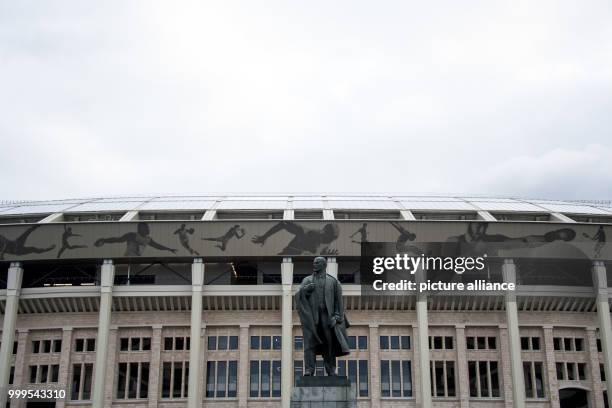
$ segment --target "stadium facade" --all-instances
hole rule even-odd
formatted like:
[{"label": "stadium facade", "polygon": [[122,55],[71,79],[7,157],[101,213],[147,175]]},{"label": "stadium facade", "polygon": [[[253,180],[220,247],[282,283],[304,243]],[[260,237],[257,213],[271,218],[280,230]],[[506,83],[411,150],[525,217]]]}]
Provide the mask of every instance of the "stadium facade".
[{"label": "stadium facade", "polygon": [[[612,226],[611,204],[481,197],[382,195],[294,195],[206,195],[138,197],[6,203],[0,205],[0,310],[2,314],[2,341],[0,349],[0,402],[7,400],[8,390],[63,390],[67,394],[49,407],[287,407],[294,379],[303,369],[303,344],[293,298],[297,285],[309,273],[314,255],[328,256],[328,271],[342,282],[352,353],[338,363],[338,371],[356,383],[359,407],[606,407],[607,381],[612,374],[612,337],[609,288],[612,251],[605,239]],[[464,243],[519,243],[530,247],[529,256],[510,249],[488,263],[486,270],[474,278],[518,283],[514,293],[485,292],[419,295],[363,291],[360,258],[363,242],[393,242],[399,249],[419,241]],[[8,407],[35,406],[23,399],[11,398]]]}]

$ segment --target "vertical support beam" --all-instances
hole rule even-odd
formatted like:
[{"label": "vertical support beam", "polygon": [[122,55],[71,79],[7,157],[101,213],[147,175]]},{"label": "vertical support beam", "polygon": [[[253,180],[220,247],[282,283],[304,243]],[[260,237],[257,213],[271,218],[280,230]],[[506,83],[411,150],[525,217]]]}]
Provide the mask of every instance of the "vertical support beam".
[{"label": "vertical support beam", "polygon": [[292,304],[293,264],[291,258],[283,258],[281,266],[282,290],[282,303],[281,318],[282,322],[281,341],[281,406],[284,408],[289,408],[290,404],[290,399],[293,386],[293,321]]},{"label": "vertical support beam", "polygon": [[107,352],[108,357],[106,362],[107,366],[112,368],[106,370],[106,379],[104,389],[105,389],[104,393],[105,407],[110,407],[114,398],[115,392],[115,378],[117,354],[118,336],[118,326],[111,326],[109,332]]},{"label": "vertical support beam", "polygon": [[240,328],[239,346],[238,387],[238,407],[246,407],[249,393],[249,349],[250,344],[249,329],[248,323],[241,323]]},{"label": "vertical support beam", "polygon": [[202,258],[195,258],[192,267],[192,292],[191,315],[191,333],[190,331],[191,343],[189,357],[188,406],[188,408],[192,408],[201,407],[202,403],[201,385],[202,383],[202,368],[200,361],[202,342],[201,336],[202,332],[202,298],[205,268]]},{"label": "vertical support beam", "polygon": [[456,338],[457,360],[457,370],[459,403],[461,408],[468,408],[470,395],[469,392],[469,379],[467,355],[467,350],[465,332],[465,324],[459,324],[454,327],[456,327]]},{"label": "vertical support beam", "polygon": [[381,396],[380,385],[380,368],[379,345],[379,327],[377,323],[370,323],[369,328],[369,362],[370,368],[371,390],[371,408],[380,408],[380,400]]},{"label": "vertical support beam", "polygon": [[600,375],[600,362],[597,344],[596,327],[586,327],[586,349],[588,352],[589,365],[590,369],[589,376],[592,387],[592,393],[594,405],[594,408],[604,408],[603,392],[605,388],[604,384],[601,380]]},{"label": "vertical support beam", "polygon": [[23,274],[23,269],[20,263],[14,262],[9,266],[8,273],[5,308],[0,353],[0,407],[5,407],[7,402],[8,383],[10,374],[13,346],[15,339],[15,332],[18,310],[19,298]]},{"label": "vertical support beam", "polygon": [[162,373],[161,364],[162,325],[154,325],[152,328],[151,351],[151,355],[149,375],[149,389],[148,408],[157,408],[160,394],[159,387],[160,374]]},{"label": "vertical support beam", "polygon": [[597,312],[600,330],[600,338],[602,347],[604,363],[604,367],[606,378],[606,385],[608,401],[612,403],[612,332],[610,310],[608,295],[607,278],[605,264],[601,261],[593,261],[592,272],[594,287],[597,298]]},{"label": "vertical support beam", "polygon": [[[414,351],[419,355],[420,370],[419,371],[421,404],[416,407],[429,408],[432,406],[431,384],[430,371],[429,344],[428,324],[427,295],[423,292],[417,292],[416,308],[417,318],[418,349]],[[425,272],[421,267],[415,274],[417,284],[426,281]]]},{"label": "vertical support beam", "polygon": [[338,277],[338,265],[337,261],[335,257],[331,257],[327,258],[327,273],[337,279]]},{"label": "vertical support beam", "polygon": [[[508,340],[511,369],[512,386],[513,404],[514,408],[525,408],[525,394],[524,377],[522,363],[519,331],[518,318],[518,312],[516,300],[516,296],[514,291],[507,291],[505,298],[505,303],[508,333]],[[504,282],[511,283],[516,283],[516,267],[512,259],[505,259],[502,268],[502,273]]]},{"label": "vertical support beam", "polygon": [[[62,338],[60,362],[59,372],[58,387],[65,390],[68,394],[69,385],[70,357],[73,329],[72,327],[63,327]],[[56,400],[56,408],[64,408],[68,395],[66,398]]]},{"label": "vertical support beam", "polygon": [[553,326],[551,325],[543,325],[544,343],[544,347],[546,366],[546,370],[548,389],[548,393],[550,401],[550,408],[558,408],[560,407],[558,382],[556,372],[556,363],[554,347]]},{"label": "vertical support beam", "polygon": [[115,267],[112,260],[105,259],[101,268],[101,277],[100,300],[98,331],[96,345],[96,360],[94,370],[94,382],[92,400],[92,408],[104,408],[105,398],[105,382],[107,370],[111,317],[112,301],[112,291],[114,280]]},{"label": "vertical support beam", "polygon": [[511,366],[512,366],[509,349],[508,334],[507,326],[504,324],[499,324],[499,342],[501,366],[500,375],[502,379],[503,387],[504,408],[513,408],[512,381]]},{"label": "vertical support beam", "polygon": [[[17,339],[18,345],[14,363],[15,369],[14,373],[13,386],[18,389],[23,389],[23,387],[26,383],[26,356],[27,346],[29,343],[29,329],[17,329]],[[21,408],[25,406],[24,400],[16,399],[12,399],[10,403],[10,408]]]}]

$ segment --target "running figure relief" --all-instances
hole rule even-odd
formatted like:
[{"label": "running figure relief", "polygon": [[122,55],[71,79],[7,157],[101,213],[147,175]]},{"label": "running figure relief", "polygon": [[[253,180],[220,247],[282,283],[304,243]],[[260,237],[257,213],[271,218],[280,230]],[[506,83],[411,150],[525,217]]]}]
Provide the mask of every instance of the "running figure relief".
[{"label": "running figure relief", "polygon": [[396,240],[396,249],[398,253],[413,251],[420,252],[420,249],[412,245],[408,244],[408,241],[414,241],[416,238],[416,234],[405,229],[400,223],[396,222],[388,222],[399,232],[399,236]]},{"label": "running figure relief", "polygon": [[41,226],[39,225],[34,225],[29,227],[20,235],[15,240],[11,240],[0,234],[0,260],[4,259],[5,253],[18,256],[28,255],[33,253],[38,254],[47,252],[52,250],[57,246],[53,245],[45,248],[41,248],[30,246],[26,246],[26,241],[31,233]]},{"label": "running figure relief", "polygon": [[177,250],[165,246],[156,242],[150,235],[150,229],[148,223],[137,223],[137,231],[123,234],[122,236],[105,238],[101,238],[95,241],[94,246],[99,247],[107,244],[122,243],[126,243],[126,247],[124,256],[141,256],[144,249],[148,246],[150,246],[156,249],[176,253]]},{"label": "running figure relief", "polygon": [[[368,235],[367,228],[367,223],[363,223],[361,227],[358,229],[352,234],[350,236],[352,242],[357,244],[366,243],[368,242],[367,235]],[[357,241],[352,238],[359,234],[360,235],[360,239],[361,240]]]},{"label": "running figure relief", "polygon": [[72,227],[68,226],[69,225],[64,224],[64,231],[61,238],[62,244],[60,250],[58,251],[57,258],[60,258],[62,254],[65,250],[70,250],[83,248],[87,248],[87,245],[71,245],[68,240],[72,237],[82,237],[82,235],[73,233],[72,231]]},{"label": "running figure relief", "polygon": [[181,224],[181,227],[172,233],[178,236],[180,244],[192,255],[199,255],[199,253],[195,250],[190,247],[189,239],[189,235],[193,235],[194,231],[194,228],[187,229],[185,224]]},{"label": "running figure relief", "polygon": [[219,237],[202,238],[202,240],[217,242],[219,243],[215,246],[221,250],[221,251],[225,251],[227,247],[228,242],[233,238],[240,239],[245,235],[245,230],[238,223],[232,227],[223,235]]},{"label": "running figure relief", "polygon": [[278,255],[300,255],[305,253],[310,254],[333,255],[338,254],[338,250],[329,247],[339,237],[339,227],[334,224],[325,224],[322,229],[310,229],[290,221],[282,221],[272,227],[262,235],[253,237],[252,242],[263,246],[269,237],[281,231],[285,231],[294,236],[283,250]]},{"label": "running figure relief", "polygon": [[594,253],[594,258],[599,258],[601,254],[601,250],[602,250],[606,243],[606,237],[604,227],[600,225],[596,233],[592,236],[586,233],[582,233],[584,237],[590,239],[595,242]]}]

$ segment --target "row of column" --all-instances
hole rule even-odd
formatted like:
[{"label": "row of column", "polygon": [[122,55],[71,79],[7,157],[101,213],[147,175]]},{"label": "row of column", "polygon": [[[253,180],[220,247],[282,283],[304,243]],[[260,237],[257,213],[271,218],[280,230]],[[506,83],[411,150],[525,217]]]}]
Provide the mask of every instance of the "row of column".
[{"label": "row of column", "polygon": [[[111,260],[104,260],[101,270],[100,304],[92,402],[93,408],[102,408],[110,402],[105,400],[106,383],[112,383],[112,374],[107,368],[115,363],[110,361],[109,344],[113,344],[111,325],[112,293],[114,278],[114,266]],[[188,408],[200,407],[202,400],[202,340],[203,336],[202,303],[205,269],[202,258],[197,258],[192,265],[192,289],[190,371],[188,390]],[[12,353],[23,270],[19,263],[12,263],[8,271],[7,288],[0,354],[0,406],[6,405]],[[500,334],[500,345],[503,354],[507,350],[511,374],[511,387],[505,387],[512,395],[505,394],[508,407],[521,408],[525,407],[525,393],[516,295],[514,291],[508,291],[505,296],[505,304],[507,324],[507,345]],[[284,258],[281,265],[282,288],[281,317],[282,328],[281,363],[281,398],[283,407],[289,407],[293,378],[293,327],[292,306],[293,264],[291,258]],[[429,357],[427,297],[425,293],[417,295],[416,314],[415,358],[418,362],[419,384],[417,406],[425,408],[432,406],[429,366]],[[612,378],[612,327],[610,317],[608,289],[605,265],[597,260],[592,267],[593,280],[597,298],[597,309],[606,378]],[[504,281],[516,283],[516,265],[508,258],[502,266]],[[461,406],[468,406],[467,381],[464,375],[458,380]],[[246,376],[239,381],[239,398],[245,405],[248,393]],[[248,349],[248,326],[240,328],[241,348]],[[328,273],[337,277],[338,266],[334,257],[328,260]],[[243,378],[248,364],[246,352],[240,354],[240,365]],[[374,324],[370,328],[370,339],[378,339],[378,327]],[[612,396],[612,381],[606,381],[608,395]],[[552,341],[552,327],[549,334],[545,336],[545,343]],[[377,353],[376,341],[371,341],[372,353]],[[465,337],[459,332],[465,328],[457,326],[458,340]],[[458,366],[459,372],[467,373],[467,367]],[[63,347],[69,347],[71,341],[63,341]],[[417,279],[425,279],[424,275],[417,274]],[[374,392],[378,382],[372,381]],[[371,367],[372,373],[378,373],[375,367]],[[373,405],[377,406],[379,401],[373,400]],[[465,348],[458,344],[459,351]]]}]

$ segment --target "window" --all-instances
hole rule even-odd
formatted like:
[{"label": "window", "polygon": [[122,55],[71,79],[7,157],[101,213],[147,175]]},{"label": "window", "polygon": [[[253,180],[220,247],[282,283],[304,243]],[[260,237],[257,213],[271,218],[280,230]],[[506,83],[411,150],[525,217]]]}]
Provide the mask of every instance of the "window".
[{"label": "window", "polygon": [[381,366],[381,397],[412,397],[412,384],[411,361],[407,360],[400,361],[398,360],[381,360],[380,368]]},{"label": "window", "polygon": [[238,336],[229,336],[229,349],[232,350],[236,350],[239,348],[238,343]]},{"label": "window", "polygon": [[579,380],[581,381],[586,380],[586,363],[562,362],[557,362],[556,365],[557,380],[565,380],[572,381]]},{"label": "window", "polygon": [[368,360],[346,360],[347,375],[352,384],[357,384],[358,392],[359,396],[364,397],[369,395],[368,378]]},{"label": "window", "polygon": [[454,348],[454,342],[452,336],[429,336],[429,348],[436,350],[445,350],[443,349],[449,350]]},{"label": "window", "polygon": [[174,361],[172,362],[164,362],[162,368],[162,398],[187,398],[189,367],[189,361]]},{"label": "window", "polygon": [[490,337],[480,336],[471,336],[466,338],[466,348],[469,350],[495,350],[497,345],[496,337],[488,336]]},{"label": "window", "polygon": [[216,350],[217,348],[217,337],[215,336],[208,336],[208,342],[207,349],[210,350]]},{"label": "window", "polygon": [[237,394],[237,386],[238,364],[236,360],[229,361],[207,361],[206,384],[206,398],[235,398]]},{"label": "window", "polygon": [[261,349],[264,350],[270,350],[271,348],[271,336],[261,336]]},{"label": "window", "polygon": [[367,348],[367,336],[358,336],[358,348],[361,350],[366,350]]},{"label": "window", "polygon": [[62,339],[56,339],[54,340],[38,340],[32,341],[32,354],[47,353],[61,353],[61,345]]},{"label": "window", "polygon": [[118,377],[116,399],[131,399],[148,398],[149,362],[132,362],[128,363],[122,362],[118,364]]},{"label": "window", "polygon": [[258,336],[251,336],[250,343],[250,347],[252,350],[256,350],[260,348],[260,337]]},{"label": "window", "polygon": [[356,343],[356,336],[348,336],[347,339],[348,344],[349,348],[349,349],[354,350],[357,348]]},{"label": "window", "polygon": [[[293,364],[294,370],[294,386],[295,386],[297,382],[297,378],[303,376],[303,361],[301,360],[294,360],[294,366]],[[340,363],[340,361],[337,362]]]},{"label": "window", "polygon": [[498,361],[468,361],[468,370],[470,389],[470,397],[479,398],[500,397],[500,392],[498,366]]},{"label": "window", "polygon": [[120,351],[147,351],[151,349],[151,344],[150,337],[124,337],[120,339]]},{"label": "window", "polygon": [[295,336],[294,339],[294,348],[297,352],[299,350],[303,350],[303,337],[301,336]]},{"label": "window", "polygon": [[554,351],[564,351],[566,352],[571,351],[584,351],[584,338],[566,338],[556,337],[554,339],[553,337]]},{"label": "window", "polygon": [[526,398],[544,398],[544,391],[543,362],[524,361],[523,364]]},{"label": "window", "polygon": [[605,369],[604,364],[600,364],[599,366],[600,370],[600,377],[602,382],[605,382],[606,380]]},{"label": "window", "polygon": [[79,338],[75,340],[75,352],[94,352],[95,350],[95,338],[89,338],[85,339],[83,338]]},{"label": "window", "polygon": [[436,361],[432,360],[430,363],[431,387],[433,397],[452,397],[456,396],[454,366],[454,361]]},{"label": "window", "polygon": [[379,336],[379,346],[381,350],[399,350],[397,349],[407,350],[411,348],[410,336]]},{"label": "window", "polygon": [[33,365],[29,366],[30,379],[29,383],[54,383],[58,382],[59,378],[59,364],[54,364],[52,365]]},{"label": "window", "polygon": [[521,349],[525,351],[535,351],[540,350],[540,338],[538,337],[521,337]]},{"label": "window", "polygon": [[72,373],[71,398],[73,400],[90,400],[91,396],[91,392],[93,372],[93,364],[74,364]]},{"label": "window", "polygon": [[272,341],[273,349],[276,350],[280,350],[281,348],[281,336],[272,336]]},{"label": "window", "polygon": [[270,360],[264,360],[260,361],[250,361],[250,397],[262,397],[266,398],[271,397],[280,397],[280,372],[281,364],[280,360],[268,361]]}]

